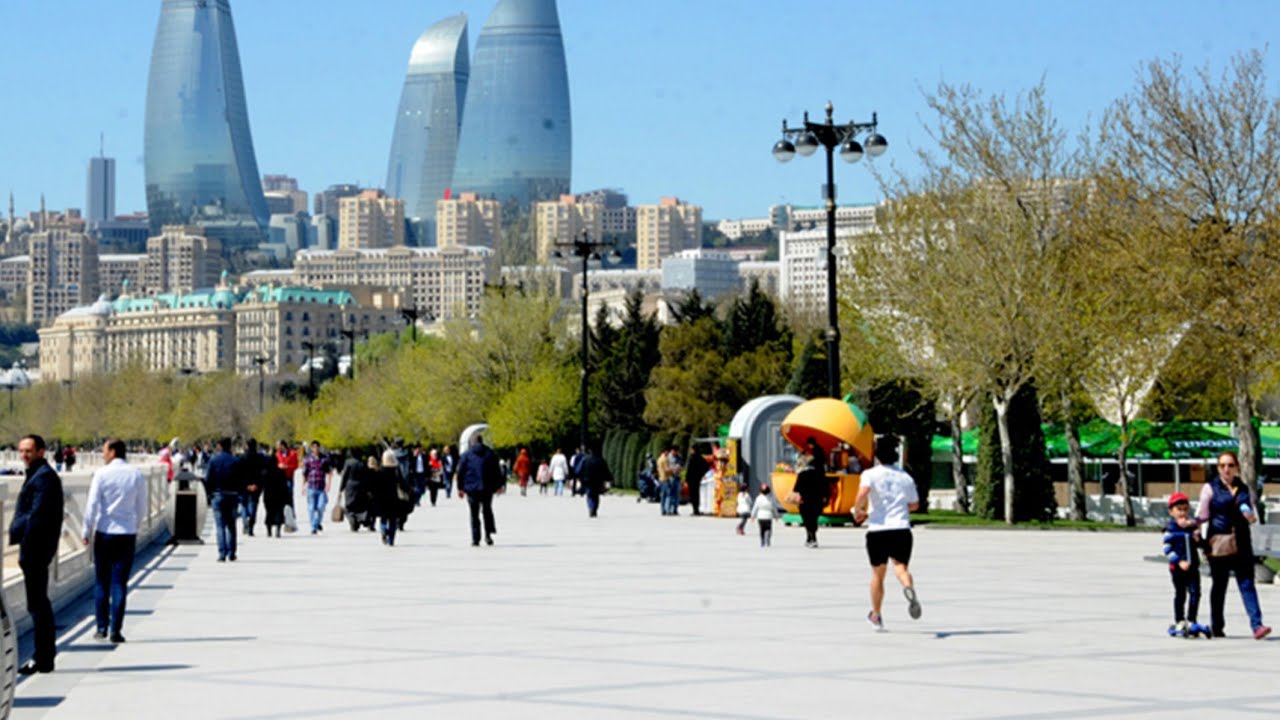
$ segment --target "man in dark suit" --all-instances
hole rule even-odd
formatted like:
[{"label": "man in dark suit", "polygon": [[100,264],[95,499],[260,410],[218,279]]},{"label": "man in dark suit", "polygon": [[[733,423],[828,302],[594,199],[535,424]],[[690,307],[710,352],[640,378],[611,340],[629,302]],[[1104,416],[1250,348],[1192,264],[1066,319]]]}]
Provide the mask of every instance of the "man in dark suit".
[{"label": "man in dark suit", "polygon": [[468,499],[470,513],[472,546],[479,546],[481,531],[481,520],[483,516],[484,538],[487,545],[493,545],[492,535],[497,533],[492,508],[493,494],[505,488],[505,483],[496,454],[485,445],[481,436],[477,434],[471,438],[471,446],[460,458],[457,472],[459,497]]},{"label": "man in dark suit", "polygon": [[17,671],[24,675],[53,672],[56,649],[56,636],[54,614],[48,594],[49,566],[57,552],[63,523],[64,501],[61,479],[45,458],[46,446],[44,439],[37,435],[28,435],[20,440],[18,448],[20,457],[26,467],[25,479],[19,494],[9,530],[9,544],[19,546],[19,565],[23,573],[28,610],[32,619],[35,647],[33,659]]}]

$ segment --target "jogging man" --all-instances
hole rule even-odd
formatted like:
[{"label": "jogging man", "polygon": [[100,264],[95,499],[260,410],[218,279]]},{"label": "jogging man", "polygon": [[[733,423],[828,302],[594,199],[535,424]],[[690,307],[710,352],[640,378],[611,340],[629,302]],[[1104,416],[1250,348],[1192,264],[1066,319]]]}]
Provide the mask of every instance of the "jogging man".
[{"label": "jogging man", "polygon": [[895,573],[903,588],[911,619],[918,619],[922,613],[909,568],[914,539],[910,528],[909,512],[917,509],[919,504],[918,494],[913,478],[899,468],[898,438],[887,434],[877,439],[875,453],[878,465],[862,473],[861,483],[854,507],[854,522],[859,525],[869,520],[866,536],[866,548],[872,571],[870,586],[871,610],[866,619],[878,632],[884,628],[881,613],[887,562],[893,560]]}]

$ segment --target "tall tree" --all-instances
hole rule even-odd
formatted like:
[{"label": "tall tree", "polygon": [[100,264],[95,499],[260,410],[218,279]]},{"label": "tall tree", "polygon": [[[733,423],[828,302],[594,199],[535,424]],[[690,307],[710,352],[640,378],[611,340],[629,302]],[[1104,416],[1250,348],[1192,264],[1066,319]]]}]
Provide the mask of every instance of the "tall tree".
[{"label": "tall tree", "polygon": [[1255,388],[1280,360],[1280,325],[1273,317],[1280,300],[1280,244],[1275,240],[1280,208],[1280,100],[1268,91],[1262,52],[1251,50],[1234,58],[1229,68],[1216,77],[1207,66],[1187,75],[1180,59],[1152,61],[1141,70],[1135,90],[1115,103],[1107,114],[1101,138],[1103,164],[1099,177],[1099,194],[1123,199],[1150,219],[1143,232],[1118,234],[1112,239],[1136,272],[1151,273],[1167,281],[1158,300],[1176,303],[1184,318],[1194,318],[1211,340],[1212,362],[1224,368],[1230,380],[1244,482],[1256,484],[1259,452],[1252,428]]}]

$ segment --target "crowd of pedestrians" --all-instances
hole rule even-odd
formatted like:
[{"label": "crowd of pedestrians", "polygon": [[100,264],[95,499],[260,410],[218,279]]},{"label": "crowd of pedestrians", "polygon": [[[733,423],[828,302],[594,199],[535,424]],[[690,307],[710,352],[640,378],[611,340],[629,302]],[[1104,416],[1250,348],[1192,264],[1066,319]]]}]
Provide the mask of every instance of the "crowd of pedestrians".
[{"label": "crowd of pedestrians", "polygon": [[[162,454],[168,478],[187,488],[202,482],[215,528],[218,563],[238,560],[237,531],[254,536],[260,510],[268,538],[299,530],[295,496],[305,503],[309,533],[323,534],[327,510],[332,522],[348,524],[351,531],[377,530],[382,543],[393,548],[410,515],[426,500],[432,508],[455,493],[467,503],[471,545],[494,545],[497,531],[493,500],[513,479],[523,498],[532,483],[542,495],[584,495],[588,517],[599,517],[601,497],[615,481],[597,447],[578,448],[571,457],[560,450],[537,460],[523,447],[508,464],[475,433],[464,452],[392,441],[377,455],[326,453],[317,441],[300,447],[283,440],[273,449],[251,439],[238,446],[230,439],[184,449],[173,443]],[[1257,521],[1257,497],[1238,478],[1239,461],[1232,451],[1218,457],[1217,472],[1203,485],[1194,517],[1186,494],[1172,496],[1163,541],[1174,589],[1175,620],[1169,635],[1225,636],[1224,604],[1230,579],[1233,575],[1255,638],[1264,639],[1272,630],[1264,624],[1255,583],[1249,525]],[[129,578],[132,572],[140,524],[147,514],[148,491],[142,471],[129,463],[125,442],[110,438],[101,447],[102,464],[93,475],[85,508],[82,542],[93,549],[95,638],[122,644]],[[49,566],[58,547],[64,510],[62,485],[43,438],[29,434],[17,446],[27,473],[13,510],[8,539],[18,550],[35,640],[32,660],[18,668],[21,674],[46,673],[54,670],[54,620],[48,593]],[[923,614],[910,566],[914,544],[909,515],[920,505],[915,482],[901,467],[897,437],[885,436],[875,442],[875,465],[862,473],[852,513],[855,525],[866,525],[865,544],[871,572],[867,621],[877,630],[885,629],[882,611],[888,570],[892,568],[914,620]],[[782,516],[781,505],[766,482],[752,498],[745,483],[738,487],[736,505],[719,489],[729,481],[722,456],[668,446],[644,467],[663,515],[677,515],[683,502],[698,516],[703,483],[716,483],[716,515],[723,501],[736,508],[739,536],[750,522],[757,524],[761,549],[772,545],[774,523]],[[787,502],[797,505],[807,548],[817,548],[818,518],[829,500],[823,449],[811,438],[796,461],[797,479]],[[1198,624],[1201,552],[1207,557],[1211,579],[1209,626]],[[56,454],[64,468],[74,466],[65,449]],[[331,503],[329,493],[336,480],[337,497]]]}]

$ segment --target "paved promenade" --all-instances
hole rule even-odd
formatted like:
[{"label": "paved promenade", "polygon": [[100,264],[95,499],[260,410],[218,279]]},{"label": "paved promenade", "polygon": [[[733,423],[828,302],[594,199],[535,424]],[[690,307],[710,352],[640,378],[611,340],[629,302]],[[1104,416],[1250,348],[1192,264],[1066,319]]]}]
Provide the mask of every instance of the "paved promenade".
[{"label": "paved promenade", "polygon": [[[823,529],[819,551],[802,548],[803,530],[782,527],[771,550],[761,552],[752,533],[738,538],[730,520],[659,517],[656,506],[606,496],[600,517],[589,521],[580,499],[507,496],[495,501],[499,532],[495,547],[470,547],[464,503],[452,500],[415,512],[395,548],[382,547],[376,536],[327,525],[323,535],[242,538],[239,563],[216,563],[214,545],[168,549],[138,571],[121,647],[95,643],[90,620],[67,625],[56,672],[20,684],[14,719],[198,718],[752,718],[944,717],[949,718],[1185,718],[1274,717],[1280,714],[1280,643],[1252,641],[1234,588],[1228,598],[1228,639],[1187,641],[1165,638],[1172,597],[1166,569],[1141,557],[1158,552],[1158,534],[920,529],[917,533],[915,569],[924,616],[912,623],[896,586],[891,584],[885,615],[888,632],[876,635],[865,622],[867,574],[862,530]],[[1280,620],[1280,591],[1265,585],[1260,598],[1272,624]]]}]

